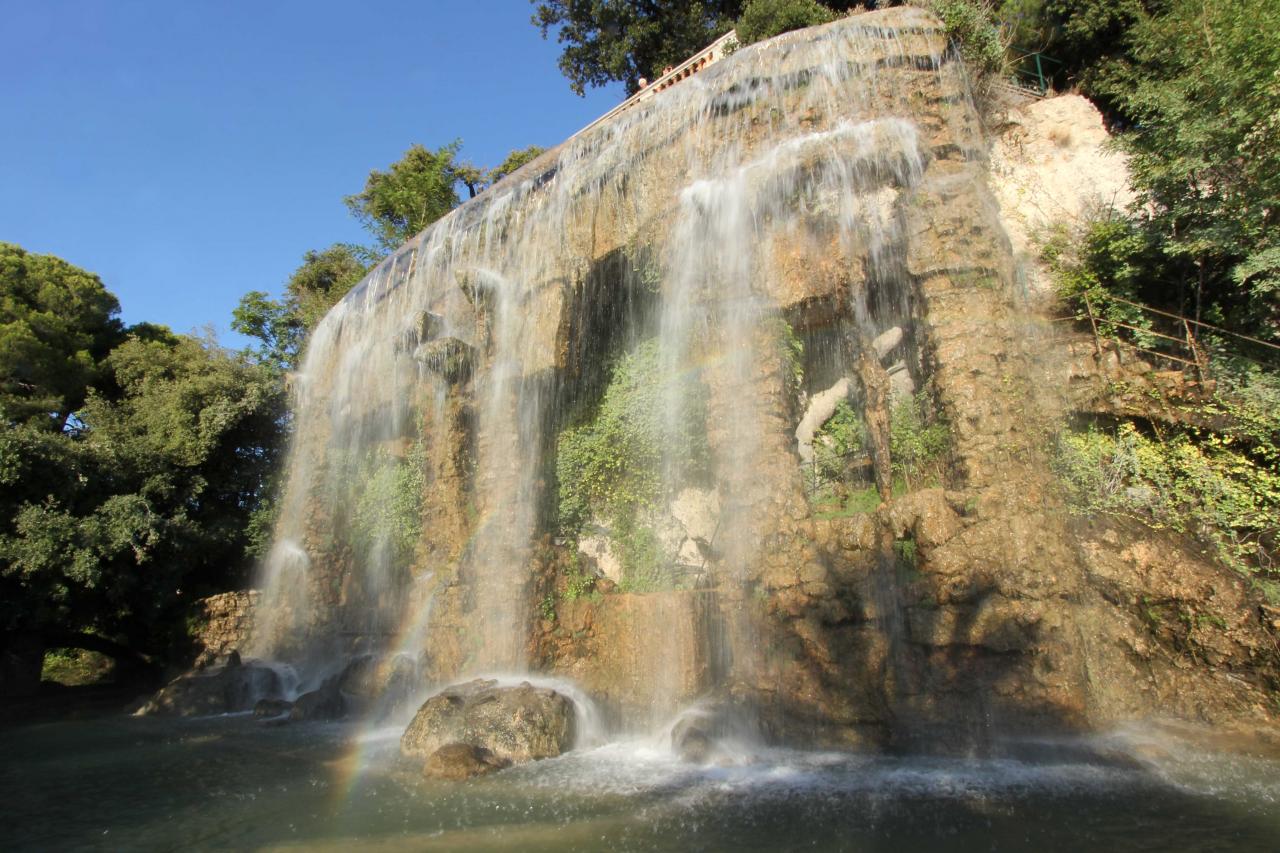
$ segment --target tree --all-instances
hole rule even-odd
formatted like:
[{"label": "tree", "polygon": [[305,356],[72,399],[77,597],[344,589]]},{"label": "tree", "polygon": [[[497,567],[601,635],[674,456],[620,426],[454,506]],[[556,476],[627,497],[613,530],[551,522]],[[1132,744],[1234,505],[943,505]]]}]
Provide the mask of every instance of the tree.
[{"label": "tree", "polygon": [[457,141],[432,151],[419,144],[412,145],[404,156],[385,172],[374,170],[369,173],[363,192],[345,198],[345,202],[350,211],[375,238],[383,251],[391,251],[430,224],[445,215],[460,202],[455,186],[466,177],[478,183],[478,173],[471,165],[454,162],[461,143]]},{"label": "tree", "polygon": [[16,245],[0,242],[0,420],[37,423],[60,430],[83,401],[88,385],[97,378],[100,361],[121,338],[124,330],[118,318],[119,303],[96,276],[53,256],[30,254]]},{"label": "tree", "polygon": [[328,311],[367,274],[369,266],[367,249],[349,244],[337,243],[322,251],[309,250],[303,257],[303,262],[286,283],[284,300],[273,300],[263,290],[246,293],[233,313],[232,327],[235,331],[260,341],[257,353],[258,359],[280,371],[292,369],[296,366],[307,337]]},{"label": "tree", "polygon": [[512,150],[500,164],[487,172],[486,177],[487,185],[491,186],[528,163],[536,159],[548,149],[535,145],[522,149]]},{"label": "tree", "polygon": [[582,96],[587,86],[598,87],[616,81],[622,81],[628,95],[638,92],[640,77],[654,78],[665,66],[679,63],[730,29],[741,10],[742,0],[693,0],[686,2],[671,0],[624,0],[617,2],[577,2],[573,0],[539,0],[531,21],[540,28],[544,39],[552,30],[564,48],[558,63],[573,91]]},{"label": "tree", "polygon": [[[558,63],[573,91],[581,96],[587,86],[598,87],[618,80],[623,83],[628,96],[638,91],[640,77],[656,78],[665,67],[679,64],[734,27],[734,23],[743,12],[744,0],[613,0],[609,2],[581,2],[577,0],[530,0],[536,4],[532,20],[545,38],[554,30],[558,42],[565,45]],[[789,0],[756,0],[757,12],[767,15],[766,7],[809,5]],[[820,5],[841,12],[858,4],[853,0],[828,0]]]},{"label": "tree", "polygon": [[113,399],[93,389],[77,414],[82,427],[74,433],[56,434],[29,424],[0,424],[0,627],[0,647],[12,636],[43,637],[55,643],[70,635],[89,633],[141,654],[163,655],[172,650],[174,630],[182,625],[189,600],[241,584],[251,563],[247,553],[249,520],[262,501],[281,449],[283,396],[272,372],[207,340],[156,333],[147,338],[131,337],[111,351],[103,366],[118,394]]},{"label": "tree", "polygon": [[735,26],[738,40],[743,44],[749,44],[789,31],[829,22],[835,19],[835,13],[815,0],[748,0]]},{"label": "tree", "polygon": [[1137,208],[1158,236],[1166,254],[1181,268],[1177,290],[1168,296],[1181,310],[1270,337],[1278,333],[1275,293],[1280,290],[1280,240],[1276,235],[1280,206],[1280,6],[1248,0],[1219,0],[1211,5],[1195,0],[1172,0],[1159,15],[1145,15],[1130,29],[1127,55],[1104,63],[1096,72],[1094,87],[1115,104],[1131,125],[1121,138],[1129,154],[1134,186],[1141,193]]}]

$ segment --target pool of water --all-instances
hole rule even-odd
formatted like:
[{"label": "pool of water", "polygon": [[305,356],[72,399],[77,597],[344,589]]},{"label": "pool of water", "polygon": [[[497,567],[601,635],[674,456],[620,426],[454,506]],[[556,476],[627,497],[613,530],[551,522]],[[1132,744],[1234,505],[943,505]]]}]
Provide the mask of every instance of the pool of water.
[{"label": "pool of water", "polygon": [[400,727],[368,728],[350,724],[264,725],[246,715],[188,720],[121,718],[24,726],[0,732],[0,823],[4,850],[95,849],[165,849],[582,850],[763,851],[805,849],[867,851],[956,850],[1276,850],[1280,845],[1280,765],[1268,758],[1210,753],[1137,728],[1086,742],[1042,741],[1012,751],[1037,757],[1000,759],[868,756],[741,747],[704,766],[690,765],[647,740],[610,743],[465,783],[432,782],[396,755]]}]

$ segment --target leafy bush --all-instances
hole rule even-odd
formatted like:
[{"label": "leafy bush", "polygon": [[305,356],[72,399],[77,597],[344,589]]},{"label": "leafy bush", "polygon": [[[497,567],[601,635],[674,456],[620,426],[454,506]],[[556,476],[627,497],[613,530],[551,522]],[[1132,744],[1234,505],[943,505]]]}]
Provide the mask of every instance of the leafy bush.
[{"label": "leafy bush", "polygon": [[[666,374],[656,340],[648,340],[618,360],[600,402],[585,420],[564,429],[558,438],[556,463],[560,525],[563,535],[575,539],[585,522],[595,516],[608,523],[618,544],[625,581],[644,585],[656,583],[666,570],[666,558],[655,534],[644,523],[645,514],[661,505],[666,490],[706,478],[709,455],[705,435],[706,389],[694,371]],[[668,414],[671,403],[676,402],[679,411]]]},{"label": "leafy bush", "polygon": [[956,47],[967,66],[979,76],[1002,73],[1005,63],[1004,44],[999,23],[996,18],[994,5],[988,0],[931,0],[929,6],[941,19],[949,39]]},{"label": "leafy bush", "polygon": [[895,476],[900,476],[909,490],[912,486],[912,480],[931,473],[941,478],[941,468],[951,444],[950,429],[945,421],[935,418],[931,420],[927,417],[929,405],[926,393],[921,392],[912,397],[901,397],[893,406],[890,419],[890,454]]},{"label": "leafy bush", "polygon": [[353,523],[356,544],[367,553],[383,547],[389,548],[389,559],[393,565],[406,565],[411,558],[421,530],[425,456],[425,446],[416,441],[405,458],[400,459],[383,452],[373,454],[365,460],[357,477],[360,487],[356,495]]},{"label": "leafy bush", "polygon": [[[1280,472],[1275,465],[1275,445],[1251,446],[1232,434],[1193,429],[1156,437],[1145,434],[1129,421],[1109,429],[1096,427],[1059,436],[1055,464],[1077,512],[1102,512],[1136,518],[1156,528],[1191,534],[1210,544],[1223,562],[1244,573],[1273,566],[1280,513]],[[1276,417],[1272,415],[1272,433],[1276,432]]]},{"label": "leafy bush", "polygon": [[749,44],[790,31],[823,24],[835,20],[836,14],[814,0],[751,0],[744,8],[741,16],[736,23],[736,34],[740,44]]},{"label": "leafy bush", "polygon": [[866,426],[861,416],[846,399],[838,403],[831,418],[815,433],[813,447],[818,484],[838,482],[844,480],[850,460],[865,453],[866,435]]}]

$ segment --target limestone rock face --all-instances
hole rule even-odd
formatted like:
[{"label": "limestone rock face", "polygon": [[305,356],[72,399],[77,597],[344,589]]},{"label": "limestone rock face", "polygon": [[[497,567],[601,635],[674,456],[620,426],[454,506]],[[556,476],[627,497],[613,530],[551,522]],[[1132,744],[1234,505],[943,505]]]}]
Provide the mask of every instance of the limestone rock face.
[{"label": "limestone rock face", "polygon": [[[494,760],[516,764],[557,756],[572,748],[576,732],[576,714],[573,703],[563,695],[551,689],[535,687],[527,683],[512,687],[500,687],[495,680],[477,680],[447,689],[427,700],[419,710],[401,738],[401,754],[412,757],[428,759],[444,747],[462,745],[473,748],[469,762]],[[455,764],[447,753],[437,764]]]},{"label": "limestone rock face", "polygon": [[[264,596],[283,636],[304,647],[314,635],[363,654],[389,636],[410,637],[427,680],[446,684],[478,671],[532,670],[572,679],[616,722],[656,726],[703,697],[751,710],[764,737],[801,745],[969,747],[1017,730],[1079,730],[1167,712],[1213,722],[1272,718],[1267,689],[1280,678],[1275,612],[1185,540],[1069,513],[1053,469],[1049,436],[1081,411],[1126,416],[1170,386],[1143,365],[1083,346],[1028,297],[1019,266],[1039,225],[1086,210],[1088,195],[1122,199],[1122,165],[1103,156],[1101,123],[1078,98],[1046,100],[1010,117],[999,140],[988,137],[942,24],[911,4],[858,15],[750,47],[566,143],[446,217],[386,259],[315,331],[288,495],[289,553]],[[621,535],[599,517],[575,532],[560,529],[556,440],[590,413],[609,381],[609,360],[650,335],[705,394],[705,468],[680,481],[674,465],[652,472],[666,491],[636,511],[660,580],[648,586],[626,583]],[[559,755],[574,739],[573,705],[551,690],[473,682],[432,697],[403,736],[402,751],[459,776],[499,762]],[[841,399],[864,415],[918,394],[950,435],[937,481],[913,480],[875,504],[821,505],[812,471],[814,437]],[[379,562],[337,532],[352,509],[330,496],[342,454],[420,464],[422,478],[421,530],[405,572],[369,572]],[[366,661],[342,678],[340,696],[369,696],[390,688],[393,669]],[[885,368],[884,394],[869,395],[859,364],[878,360]],[[680,748],[694,761],[706,758],[709,734],[690,727]]]}]

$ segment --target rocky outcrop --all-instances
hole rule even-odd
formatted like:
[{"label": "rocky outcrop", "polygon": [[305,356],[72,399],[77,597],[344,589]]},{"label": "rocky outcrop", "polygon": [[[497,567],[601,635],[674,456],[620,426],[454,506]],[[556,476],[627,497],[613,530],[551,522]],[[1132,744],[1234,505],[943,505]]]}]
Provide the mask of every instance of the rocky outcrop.
[{"label": "rocky outcrop", "polygon": [[199,716],[247,711],[253,710],[260,699],[279,697],[282,684],[276,672],[267,666],[251,663],[217,666],[191,672],[181,676],[164,687],[135,712],[139,715],[176,716]]},{"label": "rocky outcrop", "polygon": [[[1074,228],[1090,216],[1104,214],[1108,209],[1123,210],[1134,200],[1125,156],[1112,147],[1100,113],[1084,96],[1070,94],[1029,102],[1004,113],[992,146],[989,174],[991,186],[1000,208],[1002,223],[1015,253],[1033,260],[1038,254],[1038,245],[1052,228]],[[1033,287],[1040,292],[1051,288],[1051,281],[1034,264],[1029,267]]]},{"label": "rocky outcrop", "polygon": [[506,688],[491,680],[477,680],[449,688],[428,699],[419,710],[401,738],[400,749],[404,756],[432,760],[427,772],[454,772],[460,766],[473,769],[481,763],[494,768],[500,763],[518,764],[557,756],[572,748],[576,732],[576,713],[573,703],[561,693],[526,683]]},{"label": "rocky outcrop", "polygon": [[[1095,126],[1077,134],[1079,101],[1037,103],[1007,128],[989,168],[987,139],[942,26],[919,8],[896,6],[753,46],[531,164],[498,195],[482,195],[394,254],[316,330],[289,500],[291,559],[276,570],[273,612],[295,615],[289,643],[318,637],[355,655],[410,635],[427,681],[444,684],[478,672],[527,667],[574,679],[620,724],[651,725],[708,693],[752,715],[764,737],[789,743],[970,749],[1018,730],[1078,730],[1168,711],[1212,721],[1266,716],[1265,696],[1278,671],[1274,629],[1246,586],[1179,541],[1134,528],[1072,518],[1052,471],[1047,439],[1073,411],[1102,411],[1104,390],[1132,369],[1049,331],[1017,275],[1030,233],[1062,212],[1041,202],[1060,199],[1077,216],[1099,188],[1075,177],[1101,156]],[[674,582],[627,585],[618,533],[601,518],[566,533],[556,517],[556,435],[590,415],[608,380],[610,359],[643,336],[672,336],[667,353],[706,390],[704,479],[669,481],[637,510]],[[474,682],[429,699],[404,736],[402,751],[452,775],[559,753],[573,740],[572,704],[551,690]],[[359,454],[412,462],[423,484],[421,536],[397,574],[341,527],[351,508],[332,496],[336,460]],[[847,399],[864,416],[877,479],[869,501],[820,510],[806,491],[803,466],[833,399]],[[929,483],[895,476],[893,408],[918,394],[951,438]],[[375,695],[397,682],[383,663],[363,663],[343,680],[339,695]],[[709,733],[690,726],[679,749],[696,761],[707,755]]]}]

